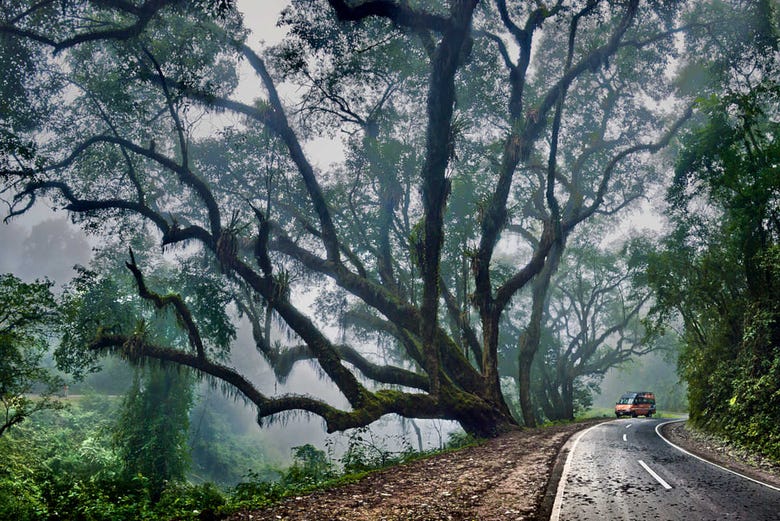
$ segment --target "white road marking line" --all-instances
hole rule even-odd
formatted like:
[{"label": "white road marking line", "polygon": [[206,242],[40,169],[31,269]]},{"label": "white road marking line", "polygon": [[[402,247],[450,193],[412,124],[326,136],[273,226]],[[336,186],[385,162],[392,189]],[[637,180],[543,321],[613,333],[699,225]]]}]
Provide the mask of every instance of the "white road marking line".
[{"label": "white road marking line", "polygon": [[703,462],[716,467],[720,469],[763,486],[767,487],[776,491],[780,491],[780,488],[747,476],[722,466],[698,456],[682,448],[668,440],[661,434],[659,429],[664,425],[675,422],[686,421],[685,418],[681,420],[674,420],[658,424],[655,428],[657,435],[668,444],[678,450]]},{"label": "white road marking line", "polygon": [[633,425],[629,423],[625,428],[627,429],[631,427]]},{"label": "white road marking line", "polygon": [[642,460],[638,460],[638,463],[667,490],[671,489],[672,487],[655,472]]},{"label": "white road marking line", "polygon": [[623,434],[623,441],[626,442],[627,440],[627,435],[625,434]]},{"label": "white road marking line", "polygon": [[573,443],[567,456],[561,475],[550,519],[550,521],[559,521],[562,507],[562,503],[566,480],[569,472],[574,451],[581,438],[591,430],[605,424],[603,423],[594,425],[583,431],[579,434]]}]

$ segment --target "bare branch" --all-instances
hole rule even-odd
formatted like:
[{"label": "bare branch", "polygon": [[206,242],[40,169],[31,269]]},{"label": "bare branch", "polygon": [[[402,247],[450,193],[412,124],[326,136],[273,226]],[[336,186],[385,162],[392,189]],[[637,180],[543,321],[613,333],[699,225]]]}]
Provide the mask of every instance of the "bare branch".
[{"label": "bare branch", "polygon": [[[309,162],[294,132],[287,121],[281,101],[272,78],[266,69],[264,61],[248,46],[244,45],[240,49],[250,64],[260,77],[268,93],[272,109],[262,112],[262,120],[280,137],[287,147],[291,157],[303,179],[313,205],[320,221],[323,243],[328,253],[329,262],[340,263],[338,236],[332,220],[331,214],[313,168]],[[258,111],[253,110],[252,115],[257,118]]]},{"label": "bare branch", "polygon": [[163,91],[165,98],[167,108],[171,117],[174,122],[176,131],[179,139],[179,143],[182,156],[182,170],[188,170],[189,166],[188,155],[188,147],[184,129],[180,118],[174,104],[173,99],[167,85],[166,79],[160,65],[154,56],[144,44],[142,48],[147,57],[152,63],[157,74],[160,79],[159,83]]},{"label": "bare branch", "polygon": [[[342,359],[356,367],[365,376],[377,382],[387,384],[400,385],[427,391],[428,387],[427,377],[395,366],[375,364],[351,346],[340,344],[335,344],[334,349]],[[281,349],[272,347],[262,331],[263,329],[256,314],[246,305],[239,302],[239,306],[250,318],[253,330],[253,335],[257,348],[265,357],[273,369],[276,376],[282,380],[286,379],[295,364],[300,361],[311,360],[316,357],[306,345],[290,346]]]}]

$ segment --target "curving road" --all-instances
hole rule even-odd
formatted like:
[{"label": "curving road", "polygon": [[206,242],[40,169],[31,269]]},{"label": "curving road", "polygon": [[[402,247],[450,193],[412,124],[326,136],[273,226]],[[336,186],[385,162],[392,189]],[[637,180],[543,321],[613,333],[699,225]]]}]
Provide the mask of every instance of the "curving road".
[{"label": "curving road", "polygon": [[754,482],[697,459],[671,446],[656,433],[656,426],[669,420],[637,418],[616,420],[597,425],[575,436],[559,485],[551,521],[597,520],[721,521],[726,520],[763,521],[780,520],[780,490]]}]

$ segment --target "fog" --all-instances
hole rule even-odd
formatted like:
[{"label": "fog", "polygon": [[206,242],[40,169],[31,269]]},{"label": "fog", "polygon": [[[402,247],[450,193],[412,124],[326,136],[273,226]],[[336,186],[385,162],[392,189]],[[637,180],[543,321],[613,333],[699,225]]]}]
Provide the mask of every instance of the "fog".
[{"label": "fog", "polygon": [[687,412],[686,386],[678,377],[675,357],[668,353],[656,352],[639,358],[623,367],[615,368],[609,370],[600,386],[600,393],[594,395],[594,407],[612,409],[622,393],[633,391],[646,391],[653,392],[656,396],[658,413],[682,413]]},{"label": "fog", "polygon": [[[0,273],[12,273],[26,281],[49,278],[54,283],[57,293],[75,274],[74,265],[88,266],[92,256],[92,244],[97,238],[88,236],[70,221],[64,212],[56,212],[40,204],[34,211],[0,225]],[[203,382],[196,391],[196,403],[219,408],[227,413],[233,423],[226,428],[241,436],[243,441],[261,449],[267,464],[280,467],[290,465],[293,447],[309,444],[327,452],[335,460],[345,451],[351,432],[328,434],[321,419],[310,415],[292,413],[258,424],[254,406],[238,398],[226,396],[220,391]],[[348,407],[347,402],[335,386],[310,362],[298,362],[284,383],[277,382],[272,369],[254,347],[250,325],[246,319],[238,322],[237,337],[231,355],[231,365],[241,368],[244,375],[254,383],[260,391],[272,397],[289,392],[315,395],[337,407]],[[419,450],[439,448],[447,441],[448,434],[459,429],[456,423],[448,421],[416,420],[415,424],[420,430],[419,438],[411,422],[391,414],[372,425],[371,430],[387,452],[401,451],[409,447]],[[194,417],[190,419],[194,424],[199,418]]]},{"label": "fog", "polygon": [[91,246],[82,232],[71,224],[63,213],[43,213],[38,211],[38,215],[27,216],[13,220],[0,226],[0,272],[10,272],[26,281],[44,278],[48,278],[60,286],[70,280],[74,274],[73,265],[87,265],[91,257]]}]

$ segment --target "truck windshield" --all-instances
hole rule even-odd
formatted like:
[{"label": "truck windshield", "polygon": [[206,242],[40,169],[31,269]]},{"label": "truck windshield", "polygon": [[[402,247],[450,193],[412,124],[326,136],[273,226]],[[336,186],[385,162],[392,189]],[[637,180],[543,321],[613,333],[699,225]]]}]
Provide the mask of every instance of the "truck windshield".
[{"label": "truck windshield", "polygon": [[633,404],[634,402],[634,398],[632,397],[621,397],[618,403],[619,404]]}]

